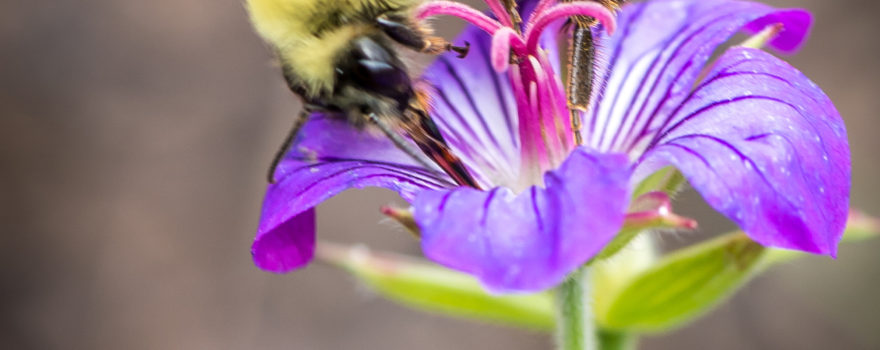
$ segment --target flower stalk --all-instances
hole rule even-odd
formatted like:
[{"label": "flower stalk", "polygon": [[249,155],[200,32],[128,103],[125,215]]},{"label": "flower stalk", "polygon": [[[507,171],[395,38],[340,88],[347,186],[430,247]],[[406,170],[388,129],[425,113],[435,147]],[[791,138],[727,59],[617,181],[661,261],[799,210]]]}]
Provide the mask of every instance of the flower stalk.
[{"label": "flower stalk", "polygon": [[623,332],[604,330],[599,330],[598,335],[598,348],[601,350],[632,350],[636,348],[638,342],[635,336]]},{"label": "flower stalk", "polygon": [[597,331],[592,311],[589,271],[588,267],[583,267],[576,271],[557,288],[555,298],[555,303],[557,315],[557,350],[598,350]]}]

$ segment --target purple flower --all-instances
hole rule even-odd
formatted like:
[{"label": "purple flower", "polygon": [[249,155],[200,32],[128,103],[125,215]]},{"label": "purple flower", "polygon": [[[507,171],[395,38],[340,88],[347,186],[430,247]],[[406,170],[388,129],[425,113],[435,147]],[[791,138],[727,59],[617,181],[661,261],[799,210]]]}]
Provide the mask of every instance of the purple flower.
[{"label": "purple flower", "polygon": [[[622,228],[634,186],[654,172],[669,165],[677,167],[704,199],[762,244],[833,256],[846,221],[850,181],[850,159],[844,123],[827,95],[793,67],[761,50],[733,46],[706,67],[715,49],[740,30],[756,33],[771,25],[782,29],[769,45],[783,52],[795,51],[805,38],[812,18],[804,10],[778,10],[758,3],[722,0],[658,0],[625,5],[616,21],[612,14],[594,2],[559,4],[545,0],[522,5],[525,24],[520,35],[497,0],[488,2],[498,21],[457,3],[433,2],[422,7],[420,16],[455,15],[474,23],[458,40],[472,43],[470,55],[462,60],[441,56],[423,75],[432,87],[433,117],[450,146],[486,191],[460,186],[438,169],[425,169],[379,135],[357,131],[340,121],[314,114],[277,170],[277,183],[268,187],[259,228],[252,250],[257,266],[280,273],[305,265],[312,257],[315,238],[314,205],[348,188],[371,186],[391,188],[412,204],[425,255],[440,264],[475,275],[494,291],[534,291],[556,286],[566,275],[593,257]],[[576,146],[559,71],[557,36],[560,20],[575,14],[594,16],[610,34],[596,34],[603,58],[597,64],[596,92],[588,111],[580,114],[584,144]]]}]

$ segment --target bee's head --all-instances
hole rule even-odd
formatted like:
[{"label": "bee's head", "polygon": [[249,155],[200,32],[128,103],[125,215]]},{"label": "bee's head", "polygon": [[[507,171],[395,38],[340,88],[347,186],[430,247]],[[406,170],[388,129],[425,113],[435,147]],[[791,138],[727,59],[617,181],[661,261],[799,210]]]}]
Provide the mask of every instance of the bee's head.
[{"label": "bee's head", "polygon": [[412,83],[406,68],[390,46],[385,38],[379,35],[363,35],[353,40],[346,53],[340,57],[336,65],[336,88],[340,91],[353,88],[357,90],[396,102],[397,111],[404,110],[414,95]]}]

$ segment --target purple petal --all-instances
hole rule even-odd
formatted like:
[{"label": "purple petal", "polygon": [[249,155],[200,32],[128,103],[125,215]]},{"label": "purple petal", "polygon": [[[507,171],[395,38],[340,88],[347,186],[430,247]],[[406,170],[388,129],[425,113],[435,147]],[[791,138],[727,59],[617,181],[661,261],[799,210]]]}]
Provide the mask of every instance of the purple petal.
[{"label": "purple petal", "polygon": [[316,215],[314,209],[307,209],[272,229],[270,234],[258,234],[252,246],[252,255],[255,263],[260,269],[276,272],[285,272],[307,264],[313,258],[316,232]]},{"label": "purple petal", "polygon": [[764,245],[834,255],[846,222],[850,182],[850,157],[844,124],[829,98],[813,83],[791,66],[763,51],[736,47],[728,51],[717,62],[714,69],[678,109],[673,112],[636,171],[635,180],[668,163],[676,166],[713,207],[737,223],[754,239]]},{"label": "purple petal", "polygon": [[785,29],[773,43],[786,50],[796,47],[807,35],[809,14],[799,10],[777,10],[762,4],[750,2],[715,0],[660,0],[633,4],[624,8],[619,19],[619,29],[611,39],[601,34],[599,47],[604,49],[597,67],[597,74],[606,85],[597,87],[597,95],[585,119],[585,136],[589,145],[601,150],[624,151],[634,155],[640,154],[646,144],[655,134],[664,117],[687,96],[714,50],[742,28],[753,30],[762,24],[782,23]]},{"label": "purple petal", "polygon": [[497,188],[491,191],[479,191],[467,188],[441,191],[426,191],[419,194],[414,203],[415,218],[421,229],[423,250],[428,257],[446,266],[475,275],[489,288],[496,291],[537,291],[557,285],[569,273],[580,266],[599,251],[619,230],[623,222],[629,198],[629,161],[624,155],[591,153],[585,147],[574,151],[560,168],[545,175],[546,188],[532,187],[517,195],[507,188]]},{"label": "purple petal", "polygon": [[806,40],[812,23],[812,16],[807,10],[795,9],[794,10],[780,11],[775,12],[758,19],[746,25],[745,30],[751,33],[757,33],[764,29],[766,26],[778,23],[784,23],[785,27],[781,33],[769,43],[769,45],[784,53],[793,53],[797,51]]},{"label": "purple petal", "polygon": [[315,236],[314,213],[307,211],[323,201],[347,189],[371,186],[388,188],[398,192],[404,199],[411,201],[421,189],[435,189],[453,186],[448,177],[437,169],[429,170],[425,169],[397,148],[381,134],[375,134],[367,130],[356,130],[347,123],[315,114],[302,128],[298,138],[278,168],[275,175],[277,182],[269,186],[265,197],[257,235],[252,248],[255,263],[261,268],[275,272],[285,272],[304,265],[311,259]]},{"label": "purple petal", "polygon": [[513,183],[519,169],[519,143],[517,111],[511,85],[506,75],[496,73],[492,66],[490,56],[491,36],[470,25],[454,42],[458,44],[469,42],[471,46],[468,56],[460,60],[451,54],[442,54],[425,72],[423,77],[435,87],[432,96],[432,116],[450,147],[472,171],[474,176],[488,184]]}]

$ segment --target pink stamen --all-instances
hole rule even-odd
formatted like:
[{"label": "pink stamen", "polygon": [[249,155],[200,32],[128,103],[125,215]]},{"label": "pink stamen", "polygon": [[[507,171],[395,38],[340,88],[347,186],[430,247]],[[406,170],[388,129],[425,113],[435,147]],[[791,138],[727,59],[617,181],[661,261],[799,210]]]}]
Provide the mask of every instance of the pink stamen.
[{"label": "pink stamen", "polygon": [[501,23],[466,5],[450,1],[431,1],[423,4],[417,8],[415,17],[420,20],[430,17],[440,15],[446,15],[458,17],[468,22],[473,24],[491,35],[495,33],[498,29],[502,27]]},{"label": "pink stamen", "polygon": [[514,38],[518,39],[518,35],[510,27],[504,27],[495,32],[492,38],[491,52],[490,56],[492,65],[495,71],[499,73],[503,73],[509,68],[510,62],[510,50],[511,42]]},{"label": "pink stamen", "polygon": [[558,79],[545,50],[538,50],[539,63],[551,80],[549,87],[550,104],[559,117],[554,120],[557,123],[559,136],[563,143],[563,147],[568,151],[572,148],[574,141],[574,135],[571,127],[570,114],[567,107],[566,96],[561,84],[555,83]]},{"label": "pink stamen", "polygon": [[537,46],[541,33],[548,25],[557,20],[579,15],[592,17],[597,19],[604,27],[606,32],[610,35],[616,30],[616,22],[614,14],[601,4],[596,2],[577,2],[556,5],[548,9],[544,12],[538,14],[538,18],[534,19],[533,25],[529,27],[525,35],[526,39],[526,48],[529,52],[533,52]]},{"label": "pink stamen", "polygon": [[485,2],[487,3],[490,9],[496,16],[502,24],[506,27],[512,27],[513,23],[505,7],[501,4],[499,0],[486,0]]},{"label": "pink stamen", "polygon": [[[538,114],[536,101],[533,102],[529,93],[534,88],[534,82],[523,75],[529,76],[533,75],[524,66],[520,66],[519,69],[511,69],[509,72],[514,93],[516,99],[519,118],[519,131],[521,139],[521,149],[523,162],[521,164],[521,178],[526,180],[529,186],[535,183],[533,181],[540,181],[540,175],[548,162],[541,137],[537,118]],[[528,86],[524,85],[525,81],[529,81]]]},{"label": "pink stamen", "polygon": [[[531,150],[534,151],[539,163],[537,168],[542,173],[550,168],[550,148],[547,140],[547,136],[543,124],[543,120],[533,118],[531,121],[532,127],[537,133],[532,132],[532,141]],[[539,93],[537,84],[535,81],[531,81],[529,85],[529,106],[532,116],[541,116],[539,108],[538,95]]]},{"label": "pink stamen", "polygon": [[540,0],[532,12],[533,15],[529,18],[527,26],[531,27],[535,24],[535,19],[540,16],[535,15],[545,12],[546,8],[557,3],[559,0]]},{"label": "pink stamen", "polygon": [[561,141],[558,137],[556,126],[556,120],[559,117],[550,100],[550,88],[554,83],[547,74],[538,60],[536,56],[529,56],[529,62],[535,75],[535,81],[532,83],[535,88],[533,100],[534,107],[539,118],[539,123],[540,131],[550,163],[551,168],[556,166],[561,154],[565,154]]},{"label": "pink stamen", "polygon": [[[529,83],[529,89],[528,93],[529,99],[529,105],[530,111],[533,116],[539,116],[541,115],[539,110],[537,84],[534,80]],[[539,120],[538,128],[541,128]],[[539,133],[543,135],[543,130]]]},{"label": "pink stamen", "polygon": [[[510,70],[510,80],[513,86],[513,90],[518,106],[528,106],[528,100],[523,83],[521,72],[517,69]],[[520,120],[527,119],[526,116],[520,115],[519,118]]]}]

